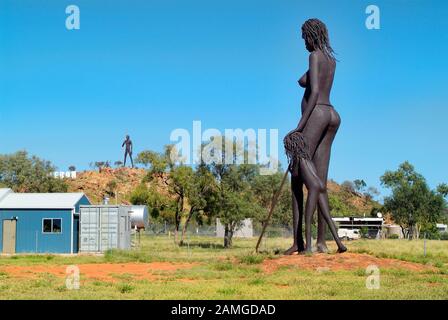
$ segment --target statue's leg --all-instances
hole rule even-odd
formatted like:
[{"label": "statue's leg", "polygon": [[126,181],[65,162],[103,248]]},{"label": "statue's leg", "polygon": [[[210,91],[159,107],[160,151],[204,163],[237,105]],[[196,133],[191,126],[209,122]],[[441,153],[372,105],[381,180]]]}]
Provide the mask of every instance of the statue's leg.
[{"label": "statue's leg", "polygon": [[305,231],[306,247],[305,251],[311,254],[312,250],[311,235],[312,218],[317,206],[319,198],[320,193],[324,190],[325,187],[317,176],[315,172],[313,163],[309,160],[302,159],[300,162],[300,173],[308,192],[307,197],[305,208]]},{"label": "statue's leg", "polygon": [[129,153],[130,161],[131,159],[131,165],[133,169],[134,167],[133,158],[132,157],[132,153]]},{"label": "statue's leg", "polygon": [[329,208],[327,192],[324,192],[320,194],[319,199],[319,205],[321,209],[322,216],[329,227],[334,239],[337,244],[339,253],[343,253],[343,252],[347,251],[347,249],[342,243],[338,235],[335,223],[334,222],[331,217]]},{"label": "statue's leg", "polygon": [[[304,251],[304,244],[302,232],[303,208],[303,183],[298,175],[297,176],[298,172],[293,172],[291,179],[292,206],[293,220],[293,227],[294,241],[292,247],[285,251],[284,255],[290,255],[296,252],[300,252]],[[298,170],[298,167],[295,169]]]},{"label": "statue's leg", "polygon": [[306,251],[307,252],[311,253],[312,249],[311,242],[311,230],[312,216],[318,203],[323,217],[330,228],[330,230],[338,246],[338,252],[345,252],[346,248],[339,239],[335,225],[330,215],[328,202],[328,198],[326,192],[326,187],[317,175],[316,169],[312,161],[308,160],[302,160],[300,166],[301,175],[308,190],[308,195],[305,210],[305,219]]},{"label": "statue's leg", "polygon": [[[319,177],[326,187],[327,183],[328,173],[332,144],[336,135],[341,122],[340,118],[336,111],[332,108],[333,109],[329,109],[331,114],[330,122],[324,135],[318,146],[314,155],[313,162],[316,168]],[[322,211],[318,205],[318,225],[317,248],[318,252],[324,253],[329,251],[326,245],[326,224],[324,219],[322,215]],[[327,199],[329,194],[326,194]]]},{"label": "statue's leg", "polygon": [[127,151],[125,151],[124,160],[123,166],[126,167],[127,153]]},{"label": "statue's leg", "polygon": [[[310,154],[314,159],[316,153],[323,136],[324,136],[328,125],[331,119],[331,115],[328,111],[327,107],[316,106],[311,114],[303,131],[305,137],[309,148]],[[305,210],[305,228],[309,228],[311,231],[311,224],[312,216],[316,207],[319,191],[317,190],[311,190],[318,193],[316,194],[311,193],[311,199],[310,196],[310,189],[303,177],[302,180],[308,188],[308,195]],[[305,160],[302,160],[299,172],[302,176],[302,169]],[[307,239],[307,247],[310,251],[311,243]],[[317,188],[318,182],[313,184]],[[313,181],[307,181],[311,185]],[[309,224],[307,221],[308,218]]]},{"label": "statue's leg", "polygon": [[[326,187],[327,183],[328,173],[331,150],[332,144],[337,132],[339,125],[336,126],[332,124],[330,124],[326,131],[324,136],[318,146],[313,158],[313,162],[316,168],[318,176]],[[326,224],[323,218],[320,207],[318,207],[318,226],[317,247],[317,251],[323,253],[328,252],[325,239],[326,235]]]}]

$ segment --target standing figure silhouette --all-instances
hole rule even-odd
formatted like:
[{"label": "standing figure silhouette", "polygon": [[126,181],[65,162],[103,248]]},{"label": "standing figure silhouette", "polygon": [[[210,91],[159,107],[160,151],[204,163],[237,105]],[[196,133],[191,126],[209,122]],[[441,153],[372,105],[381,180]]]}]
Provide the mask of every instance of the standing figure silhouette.
[{"label": "standing figure silhouette", "polygon": [[133,169],[134,167],[132,155],[133,147],[132,141],[130,139],[129,135],[126,135],[126,137],[123,143],[122,142],[122,147],[126,146],[125,147],[124,162],[123,166],[125,167],[126,165],[127,155],[128,157],[128,154],[131,161],[131,165]]}]

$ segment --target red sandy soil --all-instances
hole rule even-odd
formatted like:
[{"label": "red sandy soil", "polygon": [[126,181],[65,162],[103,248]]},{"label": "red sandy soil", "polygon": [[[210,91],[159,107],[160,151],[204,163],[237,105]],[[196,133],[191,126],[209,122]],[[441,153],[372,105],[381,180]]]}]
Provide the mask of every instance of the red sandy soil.
[{"label": "red sandy soil", "polygon": [[275,259],[265,260],[262,266],[263,271],[267,273],[272,273],[282,266],[286,266],[297,267],[298,269],[313,270],[323,272],[329,271],[350,270],[364,269],[371,265],[375,265],[381,269],[404,269],[415,272],[430,271],[436,270],[434,267],[421,264],[402,261],[396,259],[378,258],[367,254],[347,253],[342,254],[313,254],[312,256],[300,255],[283,256]]},{"label": "red sandy soil", "polygon": [[[131,279],[137,279],[156,280],[160,278],[157,274],[159,272],[173,272],[179,269],[187,269],[192,267],[196,264],[188,263],[153,262],[155,263],[139,263],[103,264],[82,264],[78,265],[80,272],[80,276],[81,280],[86,280],[117,281],[121,277],[128,277]],[[54,265],[36,265],[34,266],[6,266],[0,267],[0,272],[5,272],[10,276],[16,278],[35,278],[41,274],[51,274],[58,277],[67,277],[66,270],[68,266],[62,265],[58,266]]]},{"label": "red sandy soil", "polygon": [[[395,259],[377,258],[367,254],[347,253],[342,254],[314,254],[311,256],[302,255],[282,256],[277,258],[265,260],[262,265],[262,270],[268,274],[274,272],[280,267],[284,266],[293,267],[299,269],[321,272],[364,269],[373,264],[381,269],[405,269],[413,272],[436,271],[434,267],[421,264],[402,261]],[[96,280],[114,282],[126,279],[141,280],[143,279],[153,281],[162,279],[177,270],[191,268],[198,264],[190,263],[152,262],[154,263],[121,263],[113,264],[109,263],[93,264],[79,264],[81,281]],[[6,273],[13,278],[34,279],[43,274],[50,274],[64,279],[67,275],[66,270],[67,265],[36,265],[32,266],[0,266],[0,272]],[[186,282],[193,282],[189,278],[180,280]]]}]

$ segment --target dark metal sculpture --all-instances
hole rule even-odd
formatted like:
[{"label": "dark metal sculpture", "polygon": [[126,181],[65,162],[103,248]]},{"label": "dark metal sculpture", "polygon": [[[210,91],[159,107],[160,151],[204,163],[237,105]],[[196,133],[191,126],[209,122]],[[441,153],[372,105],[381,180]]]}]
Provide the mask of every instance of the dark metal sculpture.
[{"label": "dark metal sculpture", "polygon": [[132,168],[134,167],[132,155],[133,147],[132,141],[130,139],[129,135],[126,135],[125,141],[122,143],[122,147],[126,146],[125,147],[124,162],[123,166],[126,166],[127,155],[128,157],[128,154],[131,161],[131,164]]},{"label": "dark metal sculpture", "polygon": [[[309,52],[309,70],[299,79],[299,85],[306,89],[301,104],[302,116],[296,129],[292,130],[284,139],[285,148],[290,162],[293,214],[294,242],[292,247],[287,250],[284,254],[292,254],[296,252],[312,252],[311,235],[312,216],[315,210],[318,209],[318,228],[317,251],[322,252],[327,252],[325,241],[325,223],[329,225],[330,230],[338,246],[338,252],[343,252],[347,250],[338,237],[336,227],[330,215],[327,191],[326,187],[331,147],[341,121],[339,115],[330,103],[330,94],[335,73],[336,63],[333,50],[330,45],[327,29],[324,23],[317,19],[309,19],[302,25],[302,37]],[[303,207],[303,183],[307,187],[308,193],[305,209]],[[303,216],[305,216],[305,229],[306,247],[303,239],[302,230]]]}]

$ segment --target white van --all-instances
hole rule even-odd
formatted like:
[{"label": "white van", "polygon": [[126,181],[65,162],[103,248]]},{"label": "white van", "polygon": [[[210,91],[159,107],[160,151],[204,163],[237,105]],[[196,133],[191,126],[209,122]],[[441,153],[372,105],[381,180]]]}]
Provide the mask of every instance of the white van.
[{"label": "white van", "polygon": [[345,240],[356,240],[361,238],[360,230],[358,229],[347,229],[342,228],[338,229],[338,235],[340,239]]}]

